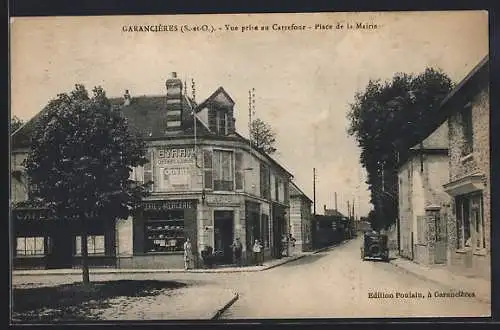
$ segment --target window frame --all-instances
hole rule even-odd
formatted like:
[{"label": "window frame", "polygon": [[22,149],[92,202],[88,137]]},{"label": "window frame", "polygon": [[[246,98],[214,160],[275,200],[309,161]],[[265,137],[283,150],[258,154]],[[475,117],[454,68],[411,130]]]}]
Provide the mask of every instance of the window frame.
[{"label": "window frame", "polygon": [[[236,190],[235,187],[235,152],[233,149],[219,148],[213,148],[212,151],[212,190],[215,192],[226,192],[230,191],[231,192]],[[223,182],[231,182],[231,186],[229,190],[222,189],[225,187],[216,187],[216,182],[215,178],[217,177],[223,180],[223,157],[224,153],[230,155],[230,159],[231,163],[229,167],[230,171],[230,175],[229,176],[231,180],[229,181],[221,180],[217,180]],[[214,164],[218,163],[214,159],[218,156],[216,155],[220,155],[219,164],[220,168],[218,170]],[[216,171],[219,170],[219,176],[216,176]]]},{"label": "window frame", "polygon": [[[87,252],[88,256],[102,256],[106,255],[106,236],[103,234],[94,234],[90,235],[87,235]],[[77,256],[81,256],[81,235],[76,235],[74,240],[75,244],[75,250],[74,255]],[[98,237],[102,237],[102,253],[100,248],[96,249],[96,238]],[[96,253],[96,250],[100,251]]]},{"label": "window frame", "polygon": [[[484,216],[484,198],[482,192],[476,192],[460,195],[455,198],[455,209],[457,233],[457,250],[473,249],[474,251],[486,249],[485,221]],[[477,201],[478,209],[474,211],[473,206],[474,201]],[[467,223],[468,229],[468,237],[466,238],[466,232],[465,228]],[[470,239],[470,244],[466,246],[466,242]],[[476,217],[472,217],[474,213]]]},{"label": "window frame", "polygon": [[[144,220],[144,252],[145,254],[166,253],[182,253],[184,250],[184,244],[187,237],[184,209],[174,209],[172,210],[168,210],[163,213],[156,213],[151,219],[151,216]],[[156,241],[165,240],[165,247],[170,247],[174,245],[166,245],[169,238],[180,242],[176,244],[174,249],[165,249],[161,251],[151,251],[150,247],[156,245],[161,246],[161,243]],[[170,234],[173,236],[166,237],[149,238],[156,233],[159,235],[165,235]],[[173,227],[181,227],[179,228],[166,228],[170,226]],[[153,229],[154,225],[157,228]],[[154,243],[151,245],[151,240]]]},{"label": "window frame", "polygon": [[[19,236],[17,237],[16,238],[16,243],[15,256],[18,257],[38,257],[45,256],[47,253],[46,242],[46,237],[44,236]],[[24,253],[18,253],[22,250],[19,249],[19,245],[18,243],[20,239],[25,241],[24,242],[24,250],[23,248]],[[29,239],[33,239],[33,250],[28,250],[28,246],[27,241]],[[40,253],[40,249],[37,249],[37,239],[41,238],[42,240],[41,244],[42,248]],[[27,252],[29,251],[32,253]]]}]

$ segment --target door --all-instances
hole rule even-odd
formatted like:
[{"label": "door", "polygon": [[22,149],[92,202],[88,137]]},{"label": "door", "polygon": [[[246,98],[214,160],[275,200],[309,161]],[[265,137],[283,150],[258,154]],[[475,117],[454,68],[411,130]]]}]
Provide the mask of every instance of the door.
[{"label": "door", "polygon": [[447,238],[447,234],[446,217],[441,215],[439,212],[435,212],[433,216],[434,216],[435,230],[435,258],[434,262],[437,264],[442,264],[446,263],[447,259],[446,242]]},{"label": "door", "polygon": [[49,245],[48,250],[50,251],[47,257],[47,269],[57,269],[72,268],[73,264],[73,240],[74,236],[69,233],[65,233],[60,231],[54,234],[50,239],[48,243]]},{"label": "door", "polygon": [[232,246],[234,235],[234,211],[214,211],[214,253],[218,253],[219,257],[218,259],[220,263],[227,264],[233,263],[233,258],[231,244]]}]

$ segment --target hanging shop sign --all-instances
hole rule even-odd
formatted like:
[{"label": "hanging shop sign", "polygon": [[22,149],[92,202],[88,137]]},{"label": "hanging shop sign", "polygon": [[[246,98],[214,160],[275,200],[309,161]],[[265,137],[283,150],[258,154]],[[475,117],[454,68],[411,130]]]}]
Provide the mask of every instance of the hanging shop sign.
[{"label": "hanging shop sign", "polygon": [[194,208],[195,206],[195,201],[193,200],[164,200],[162,201],[151,201],[143,202],[143,206],[145,210],[160,210],[185,209]]}]

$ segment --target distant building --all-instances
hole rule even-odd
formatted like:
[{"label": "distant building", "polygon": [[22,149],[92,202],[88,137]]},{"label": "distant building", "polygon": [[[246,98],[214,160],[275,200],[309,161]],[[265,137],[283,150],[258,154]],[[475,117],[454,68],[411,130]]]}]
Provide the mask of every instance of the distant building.
[{"label": "distant building", "polygon": [[292,235],[296,240],[295,244],[298,251],[310,251],[312,248],[312,215],[311,211],[312,201],[306,194],[302,192],[294,182],[290,182],[290,224],[291,226],[290,231]]},{"label": "distant building", "polygon": [[[263,240],[265,259],[280,257],[280,240],[289,230],[289,185],[292,175],[265,152],[254,147],[235,130],[234,101],[221,86],[207,99],[199,104],[185,94],[182,82],[174,72],[166,81],[165,94],[157,96],[134,96],[127,90],[123,98],[111,99],[115,109],[128,119],[129,126],[141,134],[147,143],[147,156],[150,162],[144,166],[132,169],[131,179],[140,182],[153,181],[151,195],[143,200],[143,212],[117,222],[97,221],[92,225],[88,246],[90,265],[129,268],[183,268],[183,242],[189,237],[193,245],[197,267],[201,266],[201,250],[210,245],[219,257],[217,263],[228,264],[233,263],[231,245],[236,237],[240,237],[246,262],[251,263],[251,247],[255,239]],[[79,220],[56,219],[42,220],[49,218],[44,208],[14,208],[13,226],[15,238],[13,242],[14,268],[66,268],[80,265]],[[12,134],[12,149],[11,160],[12,176],[11,195],[14,203],[29,199],[29,184],[22,166],[30,147],[30,137],[40,114]]]},{"label": "distant building", "polygon": [[342,218],[346,217],[342,214],[342,213],[335,209],[328,209],[327,210],[326,205],[324,205],[324,215],[326,216],[330,216]]}]

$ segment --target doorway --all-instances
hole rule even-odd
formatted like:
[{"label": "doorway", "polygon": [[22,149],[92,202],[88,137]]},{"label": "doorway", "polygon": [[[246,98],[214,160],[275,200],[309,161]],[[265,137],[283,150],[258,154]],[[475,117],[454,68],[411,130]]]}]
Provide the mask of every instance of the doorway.
[{"label": "doorway", "polygon": [[442,264],[446,263],[447,259],[447,235],[446,218],[441,216],[439,212],[434,212],[433,216],[435,225],[435,264]]},{"label": "doorway", "polygon": [[234,232],[234,211],[214,211],[214,252],[218,255],[217,259],[219,263],[224,264],[233,264],[233,255],[231,246],[233,242]]},{"label": "doorway", "polygon": [[48,243],[48,250],[50,251],[47,257],[47,269],[58,269],[73,268],[73,242],[74,236],[63,231],[55,233],[50,239]]}]

